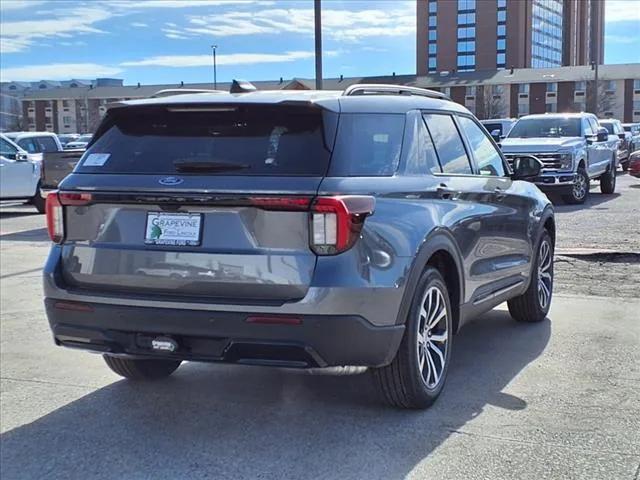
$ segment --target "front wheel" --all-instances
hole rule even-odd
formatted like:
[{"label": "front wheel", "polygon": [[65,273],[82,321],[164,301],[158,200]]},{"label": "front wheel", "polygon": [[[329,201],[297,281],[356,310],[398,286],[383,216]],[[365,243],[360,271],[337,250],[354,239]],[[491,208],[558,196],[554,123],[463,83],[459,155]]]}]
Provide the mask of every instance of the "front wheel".
[{"label": "front wheel", "polygon": [[427,408],[437,399],[445,383],[450,359],[452,338],[452,312],[448,290],[440,271],[428,266],[421,275],[406,323],[404,336],[395,358],[390,365],[372,370],[379,390],[388,404],[401,408]]},{"label": "front wheel", "polygon": [[590,180],[584,167],[580,167],[576,173],[576,176],[570,194],[562,196],[565,203],[572,204],[583,204],[588,197],[590,185]]},{"label": "front wheel", "polygon": [[553,244],[549,233],[545,231],[538,245],[535,260],[535,265],[532,271],[532,277],[528,288],[523,294],[508,301],[508,308],[511,315],[515,320],[523,322],[539,322],[543,320],[548,313],[551,302],[553,290]]},{"label": "front wheel", "polygon": [[167,377],[173,373],[181,364],[181,360],[151,359],[134,359],[118,357],[106,354],[103,357],[105,362],[113,372],[123,377],[134,380],[153,380]]}]

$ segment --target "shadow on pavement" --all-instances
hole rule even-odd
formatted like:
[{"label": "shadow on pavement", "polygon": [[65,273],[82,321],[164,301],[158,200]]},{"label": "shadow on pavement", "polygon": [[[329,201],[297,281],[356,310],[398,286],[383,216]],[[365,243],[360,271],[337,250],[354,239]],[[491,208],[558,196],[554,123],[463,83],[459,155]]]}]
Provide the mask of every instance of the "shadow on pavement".
[{"label": "shadow on pavement", "polygon": [[0,235],[0,241],[14,241],[37,242],[50,242],[46,227],[33,229],[17,232],[9,233]]},{"label": "shadow on pavement", "polygon": [[[565,204],[563,200],[557,195],[549,196],[552,201],[557,212],[573,212],[595,207],[614,200],[620,197],[621,193],[607,194],[602,194],[598,191],[594,191],[594,187],[592,184],[590,195],[583,205],[577,205]],[[595,188],[599,189],[599,187],[595,187]]]},{"label": "shadow on pavement", "polygon": [[439,401],[428,411],[401,411],[385,407],[378,400],[368,372],[352,374],[313,374],[303,371],[225,365],[185,364],[169,379],[153,383],[119,381],[94,392],[30,423],[2,435],[1,461],[4,478],[237,478],[402,478],[453,433],[484,411],[487,404],[514,411],[528,407],[525,400],[502,392],[503,388],[543,352],[550,338],[551,324],[548,319],[538,324],[516,324],[505,311],[493,311],[467,327],[456,337],[448,383]]},{"label": "shadow on pavement", "polygon": [[27,216],[35,216],[42,215],[44,219],[43,214],[40,214],[34,207],[29,208],[12,209],[4,208],[0,208],[0,219],[5,218],[11,218]]}]

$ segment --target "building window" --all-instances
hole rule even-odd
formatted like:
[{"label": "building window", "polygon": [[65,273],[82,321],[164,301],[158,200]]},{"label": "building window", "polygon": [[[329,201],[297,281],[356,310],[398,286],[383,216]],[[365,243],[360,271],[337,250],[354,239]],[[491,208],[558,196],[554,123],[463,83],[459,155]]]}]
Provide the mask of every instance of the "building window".
[{"label": "building window", "polygon": [[507,0],[497,0],[497,8],[506,8],[507,4]]},{"label": "building window", "polygon": [[505,68],[506,61],[506,57],[505,53],[498,53],[496,57],[496,60],[497,68]]},{"label": "building window", "polygon": [[476,22],[475,13],[461,13],[463,14],[458,14],[458,16],[457,21],[458,25],[475,25]]},{"label": "building window", "polygon": [[457,60],[457,64],[458,70],[463,71],[471,71],[475,70],[475,55],[458,55]]},{"label": "building window", "polygon": [[610,80],[605,82],[605,90],[608,92],[615,92],[616,90],[616,82],[612,80]]},{"label": "building window", "polygon": [[575,91],[580,91],[584,92],[586,89],[586,81],[577,81],[579,82],[575,82]]},{"label": "building window", "polygon": [[518,113],[520,116],[529,114],[529,104],[528,102],[526,103],[519,103],[518,106]]},{"label": "building window", "polygon": [[504,89],[503,85],[493,85],[491,90],[493,95],[496,96],[500,96],[504,93]]},{"label": "building window", "polygon": [[63,123],[67,126],[71,124],[73,120],[71,116],[63,116]]},{"label": "building window", "polygon": [[547,103],[546,106],[546,112],[549,113],[556,113],[557,111],[557,104],[555,103]]},{"label": "building window", "polygon": [[497,33],[498,37],[505,37],[506,35],[506,26],[504,25],[498,25],[497,28]]},{"label": "building window", "polygon": [[431,41],[436,41],[437,39],[437,30],[429,30],[428,36],[428,40]]},{"label": "building window", "polygon": [[465,90],[465,95],[468,96],[475,96],[476,94],[476,86],[467,86]]},{"label": "building window", "polygon": [[436,69],[437,68],[436,59],[435,57],[429,57],[428,62],[428,66],[429,72],[434,72]]},{"label": "building window", "polygon": [[518,84],[518,93],[521,94],[529,94],[529,84]]},{"label": "building window", "polygon": [[69,100],[62,100],[62,106],[65,107],[69,107]]},{"label": "building window", "polygon": [[633,88],[636,89],[640,89],[640,80],[634,80],[633,83]]},{"label": "building window", "polygon": [[640,110],[640,101],[633,101],[633,111]]},{"label": "building window", "polygon": [[442,90],[442,91],[445,95],[450,96],[450,92],[451,88],[449,87],[444,87]]},{"label": "building window", "polygon": [[562,62],[563,32],[563,0],[533,0],[532,5],[532,44],[531,49],[532,63],[532,67],[537,68],[543,67],[544,68],[560,66]]},{"label": "building window", "polygon": [[497,21],[500,22],[506,22],[506,10],[498,10],[497,15]]},{"label": "building window", "polygon": [[435,15],[431,15],[430,17],[429,15],[429,27],[436,27],[437,25],[437,18]]},{"label": "building window", "polygon": [[503,52],[506,50],[506,39],[502,38],[499,38],[497,41],[497,50]]},{"label": "building window", "polygon": [[546,84],[546,91],[549,92],[557,92],[557,87],[558,87],[556,82],[551,82]]},{"label": "building window", "polygon": [[473,10],[475,10],[476,6],[476,0],[458,0],[458,11]]},{"label": "building window", "polygon": [[457,52],[460,53],[470,53],[468,52],[474,53],[476,48],[476,42],[474,41],[459,41],[457,45]]},{"label": "building window", "polygon": [[438,53],[437,52],[437,44],[433,43],[430,43],[428,46],[428,52],[430,55]]},{"label": "building window", "polygon": [[437,13],[437,1],[433,1],[433,0],[429,2],[429,6],[428,10],[430,14],[433,13]]},{"label": "building window", "polygon": [[475,39],[475,27],[459,27],[458,30],[458,39]]}]

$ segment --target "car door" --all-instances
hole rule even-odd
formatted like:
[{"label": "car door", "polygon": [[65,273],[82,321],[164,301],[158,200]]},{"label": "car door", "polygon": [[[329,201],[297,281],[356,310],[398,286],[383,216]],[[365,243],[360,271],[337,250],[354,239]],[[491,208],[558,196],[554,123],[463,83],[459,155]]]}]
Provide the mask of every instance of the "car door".
[{"label": "car door", "polygon": [[[528,270],[530,253],[523,243],[523,225],[514,209],[505,202],[505,197],[510,188],[511,180],[497,176],[481,176],[475,169],[468,147],[460,133],[460,126],[453,115],[439,112],[425,112],[423,116],[435,149],[441,171],[433,174],[439,181],[438,191],[441,197],[451,205],[450,209],[443,212],[442,218],[443,226],[450,229],[457,243],[464,260],[463,268],[466,282],[465,303],[490,307],[494,293],[522,281],[522,273]],[[490,142],[491,148],[495,150],[494,144]]]},{"label": "car door", "polygon": [[3,138],[0,138],[0,191],[3,199],[14,198],[24,198],[33,196],[35,189],[33,182],[34,166],[32,163],[25,159],[20,158],[18,149]]},{"label": "car door", "polygon": [[530,226],[536,206],[535,201],[528,193],[530,186],[511,179],[506,162],[499,150],[472,116],[458,115],[457,120],[473,164],[474,173],[482,182],[479,201],[492,209],[492,213],[484,223],[486,231],[483,237],[484,244],[479,250],[479,262],[476,266],[477,273],[482,273],[487,282],[483,294],[520,286],[526,281],[529,275],[533,255],[532,244],[535,239],[530,238]]},{"label": "car door", "polygon": [[598,130],[600,126],[595,117],[586,117],[591,129],[594,133],[593,137],[587,141],[588,169],[589,176],[592,178],[606,171],[607,166],[611,159],[612,152],[615,147],[611,146],[608,140],[598,141],[597,136]]}]

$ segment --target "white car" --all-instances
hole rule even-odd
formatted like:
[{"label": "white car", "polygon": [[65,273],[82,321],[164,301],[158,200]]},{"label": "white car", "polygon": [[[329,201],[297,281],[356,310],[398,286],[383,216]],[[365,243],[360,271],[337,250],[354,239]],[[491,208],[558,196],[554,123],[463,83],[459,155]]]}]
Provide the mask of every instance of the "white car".
[{"label": "white car", "polygon": [[0,134],[0,201],[26,201],[35,206],[39,213],[45,213],[45,199],[41,196],[39,187],[40,177],[40,162],[30,159],[29,154],[2,134]]},{"label": "white car", "polygon": [[93,136],[92,134],[83,134],[76,139],[70,142],[65,145],[65,149],[69,150],[72,149],[86,149],[87,145],[91,140]]},{"label": "white car", "polygon": [[31,160],[41,161],[43,157],[43,152],[49,152],[62,151],[63,148],[56,134],[51,132],[5,132],[5,137],[12,141],[22,149],[28,153]]}]

